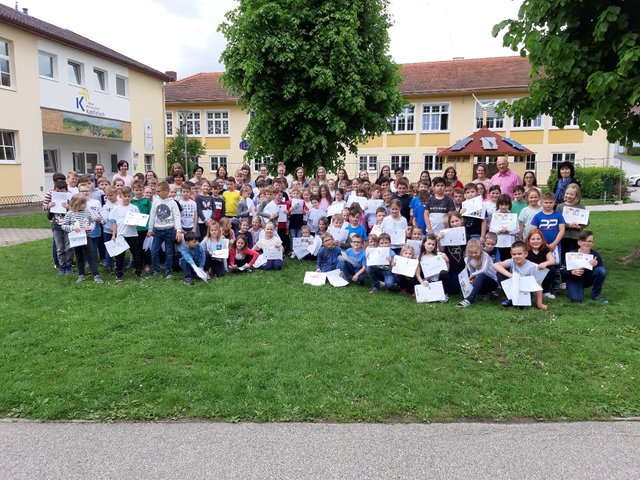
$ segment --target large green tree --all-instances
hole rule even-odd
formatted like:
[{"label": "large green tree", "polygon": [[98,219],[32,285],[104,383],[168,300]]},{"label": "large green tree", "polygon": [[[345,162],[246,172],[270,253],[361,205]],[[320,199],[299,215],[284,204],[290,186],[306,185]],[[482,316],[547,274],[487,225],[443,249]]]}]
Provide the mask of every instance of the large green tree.
[{"label": "large green tree", "polygon": [[532,67],[531,74],[530,95],[505,108],[510,115],[534,118],[541,113],[552,115],[560,126],[567,125],[574,111],[578,118],[580,128],[590,134],[599,127],[607,129],[609,141],[640,141],[640,117],[633,108],[640,106],[640,6],[637,0],[524,0],[516,19],[506,20],[493,27],[494,37],[504,30],[503,44],[528,57]]},{"label": "large green tree", "polygon": [[388,0],[240,0],[238,7],[227,14],[226,21],[219,27],[228,42],[221,58],[225,65],[224,84],[239,95],[241,106],[252,114],[244,136],[249,142],[248,158],[269,158],[270,167],[281,160],[289,170],[303,165],[308,172],[322,166],[333,172],[343,164],[347,152],[356,153],[358,144],[389,129],[388,118],[401,110],[403,100],[398,88],[400,78],[396,66],[388,54],[390,18],[387,9]]},{"label": "large green tree", "polygon": [[[185,137],[182,130],[178,130],[175,137],[168,143],[166,151],[167,161],[167,168],[170,170],[173,163],[180,163],[188,179],[191,177],[197,165],[198,157],[205,154],[206,151],[200,139],[186,137],[186,149],[188,165],[185,165]],[[172,173],[169,171],[168,174]]]}]

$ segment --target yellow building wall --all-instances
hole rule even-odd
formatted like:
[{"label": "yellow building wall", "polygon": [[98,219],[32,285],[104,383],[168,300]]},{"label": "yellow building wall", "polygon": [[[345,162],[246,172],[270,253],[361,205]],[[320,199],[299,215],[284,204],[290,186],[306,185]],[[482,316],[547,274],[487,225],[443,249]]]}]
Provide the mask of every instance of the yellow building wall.
[{"label": "yellow building wall", "polygon": [[[162,175],[167,172],[165,142],[164,103],[164,86],[161,80],[133,70],[129,68],[129,95],[130,99],[132,139],[131,143],[132,149],[132,170],[136,172],[144,172],[144,154],[154,155],[154,170]],[[145,145],[145,119],[150,119],[152,127],[152,149],[147,149]]]},{"label": "yellow building wall", "polygon": [[375,137],[370,139],[367,143],[358,145],[358,148],[379,148],[383,146],[383,137],[381,136],[377,136]]},{"label": "yellow building wall", "polygon": [[548,132],[548,143],[553,144],[569,144],[574,143],[578,144],[583,142],[584,137],[585,133],[578,129],[574,129],[556,130],[555,129]]},{"label": "yellow building wall", "polygon": [[420,137],[419,145],[423,147],[426,146],[437,146],[450,145],[451,141],[450,139],[451,135],[448,133],[435,133],[431,134],[421,134]]},{"label": "yellow building wall", "polygon": [[416,134],[397,134],[395,135],[386,135],[386,148],[405,147],[414,147],[416,143]]},{"label": "yellow building wall", "polygon": [[536,144],[544,144],[544,130],[526,131],[517,131],[511,130],[509,137],[510,138],[527,147],[530,148],[529,145]]},{"label": "yellow building wall", "polygon": [[212,149],[216,150],[223,149],[227,150],[231,148],[231,144],[230,137],[207,137],[204,142],[204,145],[207,150]]},{"label": "yellow building wall", "polygon": [[15,132],[16,146],[16,164],[0,164],[0,196],[17,195],[38,195],[42,198],[45,185],[43,162],[43,142],[41,124],[37,38],[32,35],[0,23],[0,37],[9,41],[11,46],[11,64],[13,85],[10,89],[0,88],[0,129]]}]

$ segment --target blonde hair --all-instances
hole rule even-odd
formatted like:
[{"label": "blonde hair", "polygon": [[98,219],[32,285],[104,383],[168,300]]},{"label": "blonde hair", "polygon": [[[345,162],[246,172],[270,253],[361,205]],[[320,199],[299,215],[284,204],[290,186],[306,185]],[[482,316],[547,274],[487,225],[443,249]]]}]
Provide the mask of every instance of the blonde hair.
[{"label": "blonde hair", "polygon": [[82,205],[87,205],[87,200],[84,194],[74,194],[69,203],[70,210],[74,212],[82,211],[81,210]]},{"label": "blonde hair", "polygon": [[565,192],[569,189],[575,190],[576,198],[575,200],[578,204],[581,200],[581,191],[580,186],[576,183],[571,183],[565,188]]},{"label": "blonde hair", "polygon": [[401,256],[406,253],[410,253],[411,255],[410,259],[411,258],[414,259],[415,257],[415,252],[414,248],[410,245],[404,245],[401,250]]},{"label": "blonde hair", "polygon": [[[466,248],[466,253],[465,255],[468,262],[470,264],[476,268],[479,268],[482,264],[482,257],[483,251],[482,246],[479,240],[471,238],[467,243]],[[480,252],[480,259],[475,259],[471,258],[468,254],[470,250]]]}]

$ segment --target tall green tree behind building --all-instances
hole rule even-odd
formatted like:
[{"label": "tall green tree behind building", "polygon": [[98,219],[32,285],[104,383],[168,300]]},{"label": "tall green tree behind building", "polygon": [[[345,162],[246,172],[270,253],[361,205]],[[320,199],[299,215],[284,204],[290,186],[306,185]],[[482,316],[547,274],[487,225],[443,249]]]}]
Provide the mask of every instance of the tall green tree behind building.
[{"label": "tall green tree behind building", "polygon": [[347,152],[356,153],[358,144],[389,130],[388,117],[400,112],[404,101],[397,87],[401,80],[394,63],[388,54],[390,17],[387,11],[387,0],[240,0],[239,6],[227,14],[227,21],[219,27],[228,42],[221,59],[225,65],[223,84],[239,95],[241,106],[252,114],[244,136],[250,143],[249,158],[270,158],[270,167],[281,161],[291,170],[300,165],[311,172],[321,165],[333,172],[342,165]]}]

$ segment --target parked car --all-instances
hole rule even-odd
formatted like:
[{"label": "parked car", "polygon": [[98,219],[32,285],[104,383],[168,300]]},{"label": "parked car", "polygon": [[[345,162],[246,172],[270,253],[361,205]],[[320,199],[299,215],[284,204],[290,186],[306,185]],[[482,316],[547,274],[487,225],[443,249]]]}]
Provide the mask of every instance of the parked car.
[{"label": "parked car", "polygon": [[640,187],[640,174],[636,174],[628,177],[628,183],[633,186]]}]

